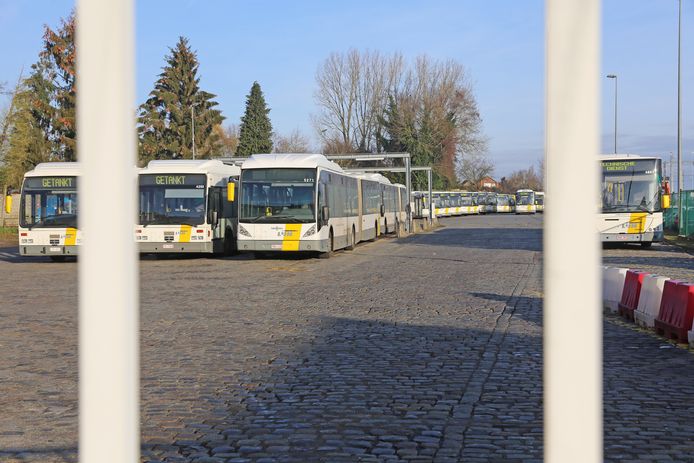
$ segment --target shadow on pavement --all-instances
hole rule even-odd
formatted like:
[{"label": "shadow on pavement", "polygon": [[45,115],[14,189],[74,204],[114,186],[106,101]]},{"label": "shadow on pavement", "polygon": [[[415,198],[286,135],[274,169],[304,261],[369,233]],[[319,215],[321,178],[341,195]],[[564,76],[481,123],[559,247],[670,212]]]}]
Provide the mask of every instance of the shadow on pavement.
[{"label": "shadow on pavement", "polygon": [[449,247],[454,246],[481,249],[511,249],[531,251],[542,251],[542,228],[500,228],[496,229],[486,228],[441,228],[432,233],[417,235],[412,235],[403,239],[414,244]]}]

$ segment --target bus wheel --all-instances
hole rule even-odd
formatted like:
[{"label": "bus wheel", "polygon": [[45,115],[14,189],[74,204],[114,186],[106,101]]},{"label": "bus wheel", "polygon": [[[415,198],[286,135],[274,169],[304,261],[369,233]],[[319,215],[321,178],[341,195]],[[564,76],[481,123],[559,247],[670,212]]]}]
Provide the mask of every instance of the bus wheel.
[{"label": "bus wheel", "polygon": [[399,237],[401,236],[401,226],[398,219],[396,217],[395,228],[396,236]]},{"label": "bus wheel", "polygon": [[645,249],[650,248],[652,246],[652,242],[641,242],[641,247]]},{"label": "bus wheel", "polygon": [[352,227],[351,235],[351,239],[350,243],[345,249],[350,251],[355,249],[356,241],[356,235],[354,227]]},{"label": "bus wheel", "polygon": [[54,262],[65,262],[66,260],[66,256],[49,256],[50,259]]},{"label": "bus wheel", "polygon": [[386,236],[389,232],[388,228],[388,224],[387,219],[384,219],[384,233]]}]

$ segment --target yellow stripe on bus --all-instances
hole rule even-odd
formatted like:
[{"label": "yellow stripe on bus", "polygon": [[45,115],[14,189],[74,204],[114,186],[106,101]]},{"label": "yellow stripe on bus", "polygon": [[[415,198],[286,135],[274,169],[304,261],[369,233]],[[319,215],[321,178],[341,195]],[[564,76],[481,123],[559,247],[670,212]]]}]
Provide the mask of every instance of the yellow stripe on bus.
[{"label": "yellow stripe on bus", "polygon": [[181,225],[180,227],[179,242],[183,243],[187,243],[190,242],[192,227],[189,225]]},{"label": "yellow stripe on bus", "polygon": [[299,251],[299,244],[301,228],[301,224],[286,224],[282,244],[282,251]]},{"label": "yellow stripe on bus", "polygon": [[647,213],[643,212],[639,212],[637,213],[631,213],[629,219],[628,231],[626,232],[629,234],[639,234],[644,233],[645,230]]},{"label": "yellow stripe on bus", "polygon": [[65,242],[65,246],[72,246],[76,245],[77,229],[75,228],[68,228],[66,229]]}]

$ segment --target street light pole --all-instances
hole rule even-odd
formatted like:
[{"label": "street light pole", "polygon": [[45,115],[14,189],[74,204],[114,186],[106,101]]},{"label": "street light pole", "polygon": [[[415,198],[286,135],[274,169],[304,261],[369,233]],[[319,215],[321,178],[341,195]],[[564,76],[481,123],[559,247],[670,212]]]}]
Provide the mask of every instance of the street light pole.
[{"label": "street light pole", "polygon": [[614,89],[615,87],[614,94],[614,154],[617,154],[617,135],[618,107],[617,103],[618,99],[617,97],[618,85],[618,79],[616,74],[611,74],[606,76],[606,77],[610,79],[614,79],[614,84],[615,82]]},{"label": "street light pole", "polygon": [[192,159],[196,159],[195,138],[195,132],[194,111],[194,107],[198,104],[194,102],[191,106],[191,113],[192,135]]},{"label": "street light pole", "polygon": [[678,47],[677,70],[677,166],[678,170],[677,176],[678,206],[679,228],[678,233],[682,228],[682,182],[683,184],[682,167],[681,138],[682,127],[681,116],[681,25],[682,1],[679,0],[678,5]]}]

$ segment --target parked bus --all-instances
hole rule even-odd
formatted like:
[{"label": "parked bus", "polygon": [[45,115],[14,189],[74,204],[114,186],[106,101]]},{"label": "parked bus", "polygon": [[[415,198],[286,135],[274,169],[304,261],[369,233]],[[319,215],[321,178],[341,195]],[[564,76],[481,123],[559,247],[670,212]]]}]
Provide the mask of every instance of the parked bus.
[{"label": "parked bus", "polygon": [[461,192],[460,196],[461,200],[461,211],[463,215],[470,215],[479,213],[479,208],[477,204],[477,200],[472,192]]},{"label": "parked bus", "polygon": [[536,192],[535,195],[535,203],[537,212],[543,212],[544,210],[544,192]]},{"label": "parked bus", "polygon": [[359,182],[359,193],[361,208],[361,228],[357,233],[357,242],[362,240],[373,239],[382,234],[398,233],[401,225],[406,222],[406,186],[398,184],[392,184],[389,179],[378,173],[355,174]]},{"label": "parked bus", "polygon": [[663,241],[663,209],[669,207],[669,195],[664,194],[661,160],[654,157],[644,157],[633,155],[601,155],[601,198],[602,208],[598,220],[598,228],[602,242],[638,242],[644,247],[648,247],[654,242]]},{"label": "parked bus", "polygon": [[231,254],[236,250],[237,208],[235,200],[236,186],[240,173],[239,167],[227,165],[218,160],[156,160],[151,162],[138,174],[139,194],[139,214],[134,236],[141,253],[218,253]]},{"label": "parked bus", "polygon": [[19,237],[19,251],[21,255],[36,256],[46,256],[55,261],[64,261],[67,256],[75,256],[82,241],[82,234],[78,227],[78,208],[77,185],[82,170],[77,162],[51,162],[38,164],[35,168],[25,174],[21,190],[18,233]]},{"label": "parked bus", "polygon": [[526,213],[531,214],[536,214],[535,195],[535,191],[528,189],[521,189],[516,192],[516,204],[515,213],[518,214]]},{"label": "parked bus", "polygon": [[[383,210],[378,182],[372,191],[369,184],[362,192],[363,203],[360,203],[359,179],[345,172],[336,164],[317,154],[255,154],[243,163],[241,170],[238,245],[240,251],[259,252],[294,251],[307,251],[327,253],[344,248],[352,249],[360,239],[368,239],[366,225],[374,232],[374,237],[378,235],[379,220],[375,217],[372,225],[368,223],[362,224],[359,214],[379,217]],[[359,211],[365,205],[367,210]]]},{"label": "parked bus", "polygon": [[449,192],[433,192],[433,199],[435,216],[438,217],[451,215],[449,203]]},{"label": "parked bus", "polygon": [[475,196],[478,208],[478,213],[481,214],[486,214],[487,210],[487,206],[486,193],[484,192],[475,192],[474,194]]},{"label": "parked bus", "polygon": [[489,213],[493,213],[497,212],[497,193],[493,192],[487,192],[486,195],[486,212]]},{"label": "parked bus", "polygon": [[496,198],[496,213],[508,213],[513,212],[511,202],[511,196],[506,194],[498,194]]}]

